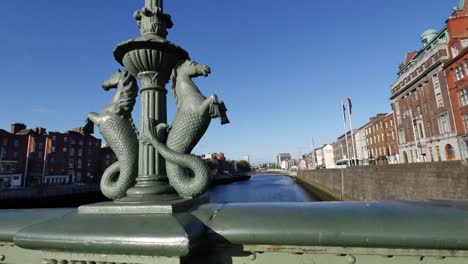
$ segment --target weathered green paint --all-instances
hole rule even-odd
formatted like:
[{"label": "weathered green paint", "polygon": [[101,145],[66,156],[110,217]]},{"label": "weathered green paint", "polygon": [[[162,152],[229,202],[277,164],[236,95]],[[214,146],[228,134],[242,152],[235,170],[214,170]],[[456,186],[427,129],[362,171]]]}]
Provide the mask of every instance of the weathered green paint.
[{"label": "weathered green paint", "polygon": [[[442,201],[426,202],[377,202],[373,203],[349,202],[255,204],[206,204],[191,212],[168,214],[155,213],[119,214],[78,214],[76,209],[50,210],[10,210],[0,211],[0,230],[1,238],[0,254],[11,263],[39,263],[39,259],[52,260],[77,260],[89,262],[98,261],[112,263],[152,263],[151,261],[166,263],[223,263],[286,263],[344,263],[356,259],[356,263],[468,263],[468,202]],[[33,262],[24,259],[38,259]]]},{"label": "weathered green paint", "polygon": [[[153,119],[148,119],[148,127],[144,130],[140,138],[145,142],[154,146],[164,158],[166,162],[167,175],[169,179],[169,183],[174,187],[178,194],[184,197],[189,198],[200,196],[207,190],[210,185],[211,179],[211,173],[209,168],[205,162],[198,157],[190,154],[193,149],[205,133],[209,126],[212,118],[221,118],[221,124],[230,123],[225,113],[227,110],[223,102],[216,95],[212,95],[207,98],[202,94],[191,78],[202,76],[208,76],[210,69],[208,66],[199,64],[190,60],[186,60],[178,63],[174,68],[171,76],[172,84],[172,92],[177,108],[177,113],[168,133],[166,132],[169,125],[162,123],[158,123]],[[186,175],[186,168],[190,169],[194,175]],[[166,145],[163,143],[167,137]]]},{"label": "weathered green paint", "polygon": [[0,210],[0,242],[13,242],[14,234],[15,234],[22,229],[28,226],[43,222],[47,220],[52,219],[63,216],[75,210],[76,209],[69,209],[66,208],[62,209],[27,209],[5,210]]},{"label": "weathered green paint", "polygon": [[131,114],[136,101],[138,88],[136,79],[126,71],[123,72],[119,71],[112,75],[110,79],[104,82],[102,86],[107,91],[113,88],[117,89],[109,104],[99,113],[89,113],[86,124],[84,128],[85,133],[93,133],[93,124],[96,124],[104,138],[119,160],[106,169],[102,176],[100,187],[104,195],[110,199],[116,199],[124,197],[128,189],[135,184],[135,177],[138,171],[138,146],[137,133]]},{"label": "weathered green paint", "polygon": [[[168,81],[173,67],[181,60],[188,58],[188,53],[178,46],[166,40],[167,28],[172,28],[172,22],[170,16],[163,13],[163,0],[145,0],[145,6],[134,14],[140,28],[141,37],[124,42],[118,45],[114,52],[115,59],[124,66],[130,73],[141,81],[141,89],[140,129],[147,127],[147,120],[151,118],[158,123],[167,123],[166,90],[165,86]],[[139,147],[138,177],[136,177],[136,185],[128,190],[127,195],[122,201],[133,202],[153,200],[161,200],[161,196],[175,193],[174,189],[169,185],[165,170],[164,159],[159,155],[159,151],[150,145],[145,145],[140,142]]]},{"label": "weathered green paint", "polygon": [[389,248],[444,249],[454,250],[459,249],[468,250],[468,203],[443,201],[429,203],[417,202],[375,202],[371,203],[353,202],[290,203],[218,204],[204,205],[192,213],[198,218],[212,231],[210,235],[219,236],[233,244],[288,245]]},{"label": "weathered green paint", "polygon": [[[89,114],[89,120],[98,125],[104,136],[118,156],[119,161],[108,170],[103,178],[103,192],[115,202],[84,206],[78,209],[44,210],[0,210],[0,263],[41,263],[45,264],[88,263],[303,263],[466,263],[468,259],[468,202],[450,202],[446,201],[422,203],[401,202],[371,203],[348,202],[344,203],[206,204],[202,197],[198,200],[182,199],[168,183],[164,159],[168,162],[169,180],[179,195],[186,197],[200,196],[206,189],[208,180],[206,166],[188,155],[203,135],[213,117],[220,117],[222,123],[227,123],[226,108],[216,96],[204,97],[190,78],[209,73],[209,67],[192,63],[186,51],[165,39],[172,22],[170,16],[163,13],[163,0],[145,0],[145,7],[134,14],[142,36],[118,45],[114,52],[115,59],[124,66],[131,75],[119,72],[106,82],[105,88],[117,87],[119,92],[129,92],[124,100],[118,96],[99,114]],[[172,70],[173,90],[178,110],[172,129],[168,131],[165,87]],[[142,133],[136,154],[137,136],[130,117],[135,101],[137,87],[134,76],[141,81],[141,126]],[[195,179],[188,178],[180,167],[187,167],[195,171]],[[92,132],[92,124],[88,122],[84,131]],[[117,121],[108,127],[104,124],[113,118]],[[136,156],[138,161],[136,174]]]},{"label": "weathered green paint", "polygon": [[[114,52],[115,59],[125,67],[129,73],[141,81],[141,101],[140,122],[141,134],[137,152],[138,139],[131,122],[131,114],[138,88],[135,80],[130,86],[131,90],[127,96],[132,100],[117,100],[121,92],[116,93],[110,105],[99,114],[91,113],[87,119],[97,124],[104,137],[118,157],[118,161],[104,173],[101,183],[101,189],[108,198],[129,203],[156,201],[166,202],[168,195],[173,195],[175,191],[181,197],[190,198],[202,195],[210,185],[211,176],[209,168],[201,159],[189,154],[207,130],[212,118],[221,118],[221,124],[228,123],[225,104],[214,95],[205,98],[191,78],[210,74],[210,67],[190,62],[188,53],[178,46],[166,40],[167,29],[172,27],[171,17],[163,12],[163,0],[145,0],[145,6],[133,14],[140,28],[141,36],[124,42],[118,45]],[[176,118],[170,126],[167,121],[166,85],[170,77],[173,84],[172,90],[177,108]],[[121,105],[126,106],[126,110],[115,113],[114,104],[121,109]],[[118,85],[113,85],[125,90],[128,82]],[[89,121],[85,127],[85,131],[93,131]],[[191,170],[195,176],[193,177],[187,173],[187,169]],[[175,196],[168,200],[176,200]]]}]

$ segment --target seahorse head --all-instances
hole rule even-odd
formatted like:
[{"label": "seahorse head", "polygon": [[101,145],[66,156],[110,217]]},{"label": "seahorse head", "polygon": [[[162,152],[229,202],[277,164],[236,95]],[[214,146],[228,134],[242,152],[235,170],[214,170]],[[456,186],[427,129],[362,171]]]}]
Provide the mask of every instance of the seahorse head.
[{"label": "seahorse head", "polygon": [[127,71],[122,71],[118,70],[117,72],[113,73],[109,79],[103,82],[102,86],[104,90],[108,91],[115,88],[117,89],[116,93],[111,101],[114,105],[114,113],[118,115],[125,115],[131,113],[135,104],[138,90],[137,82],[135,78]]},{"label": "seahorse head", "polygon": [[171,81],[172,85],[171,90],[176,104],[178,103],[177,90],[176,90],[178,78],[182,77],[184,78],[188,77],[190,78],[194,78],[199,76],[203,76],[207,77],[211,72],[210,66],[200,64],[194,61],[188,60],[182,60],[175,65],[172,71],[171,77]]}]

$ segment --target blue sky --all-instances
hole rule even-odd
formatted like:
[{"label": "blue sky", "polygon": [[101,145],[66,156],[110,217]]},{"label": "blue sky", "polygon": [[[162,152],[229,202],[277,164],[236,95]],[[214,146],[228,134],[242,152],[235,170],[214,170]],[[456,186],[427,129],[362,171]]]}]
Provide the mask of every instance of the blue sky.
[{"label": "blue sky", "polygon": [[[165,0],[165,11],[172,15],[175,26],[170,31],[168,39],[184,47],[195,61],[211,66],[212,73],[209,78],[201,77],[195,80],[205,95],[215,93],[226,103],[231,124],[222,127],[216,120],[194,151],[199,154],[209,152],[225,152],[229,159],[237,159],[249,154],[254,162],[274,161],[276,153],[289,151],[294,156],[311,149],[311,137],[316,146],[334,141],[343,131],[340,113],[340,100],[349,95],[353,102],[353,124],[355,128],[364,125],[373,114],[390,111],[390,87],[396,76],[398,66],[408,51],[418,50],[421,46],[419,38],[422,32],[428,28],[441,29],[458,0],[358,0],[315,1],[307,0],[280,1],[253,0],[223,1],[193,0]],[[90,0],[70,1],[48,0],[37,1],[16,0],[12,1],[0,1],[0,90],[0,128],[8,129],[11,122],[25,122],[29,127],[40,126],[53,130],[64,131],[81,125],[89,111],[100,111],[112,96],[100,88],[100,83],[121,66],[114,61],[112,51],[119,42],[138,36],[138,30],[131,14],[143,5],[143,0]],[[168,117],[171,121],[175,113],[173,99],[168,95]]]}]

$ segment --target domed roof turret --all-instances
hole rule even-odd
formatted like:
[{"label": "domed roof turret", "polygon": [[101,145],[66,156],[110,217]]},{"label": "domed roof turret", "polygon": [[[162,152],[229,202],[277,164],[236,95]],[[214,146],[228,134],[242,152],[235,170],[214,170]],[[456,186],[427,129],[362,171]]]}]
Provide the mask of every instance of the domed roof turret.
[{"label": "domed roof turret", "polygon": [[425,46],[438,35],[438,31],[433,29],[429,29],[425,31],[424,31],[421,36],[421,40],[424,46]]}]

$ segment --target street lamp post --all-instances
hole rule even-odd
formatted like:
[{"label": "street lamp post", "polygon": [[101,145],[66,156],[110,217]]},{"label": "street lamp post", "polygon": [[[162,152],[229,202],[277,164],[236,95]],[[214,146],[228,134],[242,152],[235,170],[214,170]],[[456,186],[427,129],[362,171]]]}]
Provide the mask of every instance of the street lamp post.
[{"label": "street lamp post", "polygon": [[[188,53],[177,45],[166,40],[167,30],[173,26],[171,17],[163,12],[163,0],[146,0],[143,8],[135,12],[134,16],[140,29],[140,37],[119,44],[114,51],[115,59],[124,66],[131,74],[139,79],[141,83],[140,92],[141,96],[140,115],[140,131],[147,126],[148,117],[160,123],[167,123],[167,108],[166,97],[167,91],[165,87],[169,79],[172,69],[177,62],[188,58]],[[135,186],[127,191],[127,200],[135,200],[162,199],[164,195],[173,194],[174,190],[168,183],[165,168],[165,161],[154,147],[139,142],[138,175]]]}]

